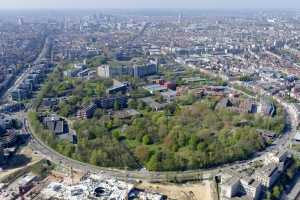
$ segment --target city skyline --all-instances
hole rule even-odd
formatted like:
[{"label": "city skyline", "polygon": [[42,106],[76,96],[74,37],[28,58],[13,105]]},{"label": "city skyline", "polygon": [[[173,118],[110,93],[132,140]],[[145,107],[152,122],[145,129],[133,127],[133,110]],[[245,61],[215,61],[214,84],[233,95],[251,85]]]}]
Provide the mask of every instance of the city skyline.
[{"label": "city skyline", "polygon": [[204,0],[198,1],[194,0],[178,1],[180,0],[173,1],[169,0],[165,0],[162,2],[158,0],[147,1],[145,0],[112,0],[108,2],[101,0],[100,1],[94,0],[79,1],[63,0],[60,1],[56,0],[46,0],[42,1],[34,0],[23,1],[17,0],[10,0],[12,1],[2,2],[0,8],[1,9],[146,9],[144,8],[151,9],[222,9],[226,10],[235,9],[300,9],[300,2],[295,0],[289,0],[283,1],[277,0],[273,1],[271,0],[267,0],[263,2],[258,0],[248,0],[244,1],[232,0],[227,1],[223,0]]}]

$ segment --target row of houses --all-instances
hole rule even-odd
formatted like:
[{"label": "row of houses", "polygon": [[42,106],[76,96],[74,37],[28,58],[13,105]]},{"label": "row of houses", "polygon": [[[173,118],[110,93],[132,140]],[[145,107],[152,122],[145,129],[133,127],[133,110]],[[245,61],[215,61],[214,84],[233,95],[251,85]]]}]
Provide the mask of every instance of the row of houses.
[{"label": "row of houses", "polygon": [[9,104],[5,104],[1,106],[0,107],[0,112],[3,113],[10,113],[17,112],[25,108],[25,105],[22,103],[7,103]]},{"label": "row of houses", "polygon": [[10,85],[11,85],[13,81],[18,75],[23,69],[24,71],[25,66],[21,65],[17,65],[11,64],[13,65],[5,66],[0,66],[0,94],[3,94]]},{"label": "row of houses", "polygon": [[40,64],[32,67],[31,71],[32,72],[28,74],[26,78],[16,89],[11,92],[11,97],[13,101],[20,101],[25,100],[31,97],[34,91],[37,91],[39,87],[42,82],[46,77],[46,73],[47,75],[53,69],[51,64]]}]

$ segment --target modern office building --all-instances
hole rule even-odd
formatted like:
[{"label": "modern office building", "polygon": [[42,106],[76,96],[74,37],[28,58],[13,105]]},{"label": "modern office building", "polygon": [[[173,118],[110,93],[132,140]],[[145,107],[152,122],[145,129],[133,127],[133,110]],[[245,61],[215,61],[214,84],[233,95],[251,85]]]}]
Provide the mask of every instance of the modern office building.
[{"label": "modern office building", "polygon": [[261,182],[261,184],[267,188],[269,188],[274,185],[275,182],[277,181],[281,174],[281,172],[279,169],[279,164],[275,163],[271,163],[269,164],[264,166],[255,173],[255,179],[260,182]]},{"label": "modern office building", "polygon": [[158,72],[158,68],[156,64],[152,63],[147,63],[149,64],[141,65],[137,65],[133,66],[133,70],[134,72],[133,76],[136,78],[139,78],[144,77],[150,75],[156,74]]},{"label": "modern office building", "polygon": [[3,145],[1,146],[5,148],[9,148],[13,146],[14,146],[17,141],[17,132],[16,134],[15,130],[9,130],[11,129],[7,130],[4,133],[0,134],[0,144]]},{"label": "modern office building", "polygon": [[26,99],[29,98],[30,94],[28,91],[29,90],[19,89],[15,89],[15,90],[11,92],[11,96],[13,101],[21,101]]},{"label": "modern office building", "polygon": [[221,196],[227,198],[231,198],[235,196],[239,193],[240,189],[240,181],[239,179],[235,177],[231,177],[221,184]]},{"label": "modern office building", "polygon": [[113,97],[107,97],[101,98],[96,100],[95,102],[98,108],[106,109],[110,109],[114,108],[116,102],[117,102],[120,108],[125,108],[127,107],[128,97],[124,96],[117,96]]},{"label": "modern office building", "polygon": [[43,120],[43,124],[45,127],[46,128],[50,130],[53,134],[58,135],[64,134],[68,132],[68,126],[65,120],[57,116],[50,116],[48,117],[44,117]]},{"label": "modern office building", "polygon": [[97,108],[97,105],[93,103],[91,104],[90,105],[83,108],[78,111],[77,112],[77,118],[83,119],[87,119],[92,117]]},{"label": "modern office building", "polygon": [[100,77],[107,78],[111,78],[123,76],[130,76],[133,72],[132,68],[129,67],[124,65],[116,67],[113,67],[109,65],[102,65],[97,68],[97,75]]},{"label": "modern office building", "polygon": [[128,89],[129,85],[127,82],[121,84],[115,85],[112,87],[106,90],[106,93],[110,95],[113,94],[115,94],[119,92],[125,93]]},{"label": "modern office building", "polygon": [[137,65],[133,65],[132,67],[124,65],[121,66],[113,67],[109,65],[102,65],[98,67],[97,72],[98,76],[100,77],[109,78],[113,78],[123,76],[131,76],[136,78],[140,78],[151,75],[155,74],[159,71],[158,70],[157,64],[153,63],[146,63],[148,64]]},{"label": "modern office building", "polygon": [[261,183],[257,181],[250,177],[244,177],[240,180],[241,186],[241,193],[248,196],[249,197],[254,200],[259,199],[260,196],[262,191],[262,187]]}]

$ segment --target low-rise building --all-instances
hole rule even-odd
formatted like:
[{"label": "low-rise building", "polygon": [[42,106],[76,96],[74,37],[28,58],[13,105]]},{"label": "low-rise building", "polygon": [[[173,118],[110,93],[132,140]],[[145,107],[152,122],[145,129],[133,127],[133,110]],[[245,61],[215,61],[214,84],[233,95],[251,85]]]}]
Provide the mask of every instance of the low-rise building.
[{"label": "low-rise building", "polygon": [[159,92],[167,91],[167,88],[158,84],[151,84],[153,85],[148,85],[143,87],[143,88],[152,94],[156,94],[154,93]]},{"label": "low-rise building", "polygon": [[276,112],[276,108],[274,104],[272,103],[270,103],[266,101],[262,101],[259,105],[257,109],[258,113],[261,113],[266,116],[274,116],[275,112]]},{"label": "low-rise building", "polygon": [[162,96],[165,101],[169,102],[169,103],[174,101],[176,99],[177,93],[178,92],[171,90],[167,90],[169,91],[163,92],[161,94]]},{"label": "low-rise building", "polygon": [[58,104],[59,102],[60,101],[56,98],[44,98],[41,104],[42,107],[45,107],[50,108]]},{"label": "low-rise building", "polygon": [[38,177],[31,173],[24,175],[18,182],[19,190],[20,194],[24,194],[33,187],[35,179],[36,181]]},{"label": "low-rise building", "polygon": [[224,98],[220,100],[217,105],[217,108],[226,108],[232,106],[232,104],[230,100],[231,99],[225,98]]},{"label": "low-rise building", "polygon": [[152,109],[152,110],[157,111],[164,109],[168,104],[169,106],[169,103],[160,103],[156,102],[153,98],[149,97],[148,97],[141,99],[144,103]]},{"label": "low-rise building", "polygon": [[130,118],[141,115],[142,114],[134,109],[125,109],[123,110],[117,111],[113,113],[113,116],[117,118],[122,119]]}]

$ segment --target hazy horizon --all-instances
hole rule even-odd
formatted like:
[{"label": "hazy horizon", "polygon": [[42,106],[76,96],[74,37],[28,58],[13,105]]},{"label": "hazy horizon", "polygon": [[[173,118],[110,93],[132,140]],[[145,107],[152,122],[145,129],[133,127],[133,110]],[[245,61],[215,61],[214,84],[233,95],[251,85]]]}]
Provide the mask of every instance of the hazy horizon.
[{"label": "hazy horizon", "polygon": [[104,0],[47,0],[28,0],[25,1],[21,0],[8,0],[10,1],[3,0],[6,2],[1,2],[0,9],[5,10],[12,10],[35,9],[215,9],[219,10],[254,9],[300,9],[300,0],[263,0],[265,1],[257,0],[189,0],[182,1],[176,0],[112,0],[108,1]]}]

